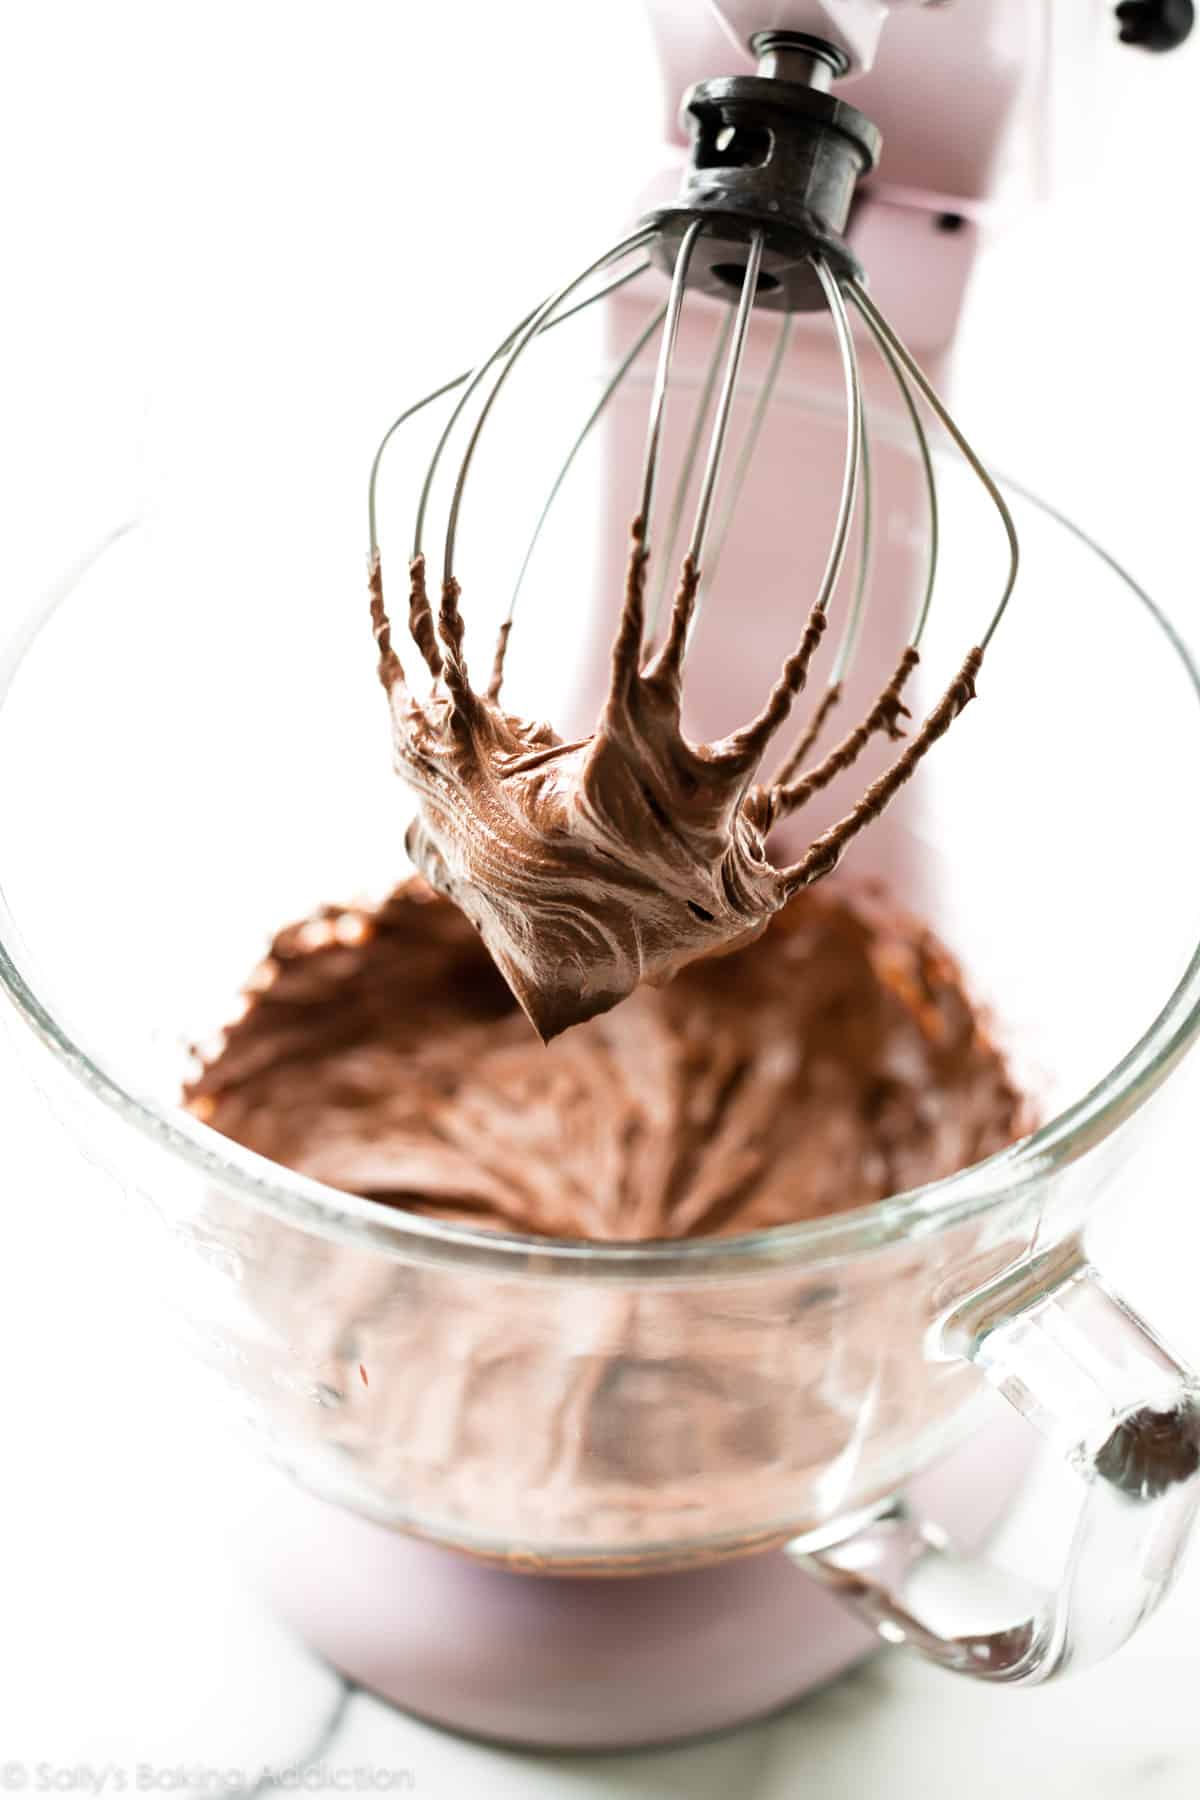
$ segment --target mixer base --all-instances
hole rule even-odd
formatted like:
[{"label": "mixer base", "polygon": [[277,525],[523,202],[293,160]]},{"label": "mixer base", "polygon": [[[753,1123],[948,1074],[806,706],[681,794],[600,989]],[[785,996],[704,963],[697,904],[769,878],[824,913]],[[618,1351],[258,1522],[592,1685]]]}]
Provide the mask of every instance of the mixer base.
[{"label": "mixer base", "polygon": [[[654,1745],[724,1729],[771,1712],[839,1675],[878,1646],[878,1640],[777,1550],[759,1553],[703,1569],[629,1579],[541,1578],[479,1563],[459,1553],[414,1540],[314,1498],[274,1476],[272,1492],[243,1527],[243,1545],[275,1611],[316,1651],[361,1686],[435,1723],[490,1740],[544,1748],[616,1748]],[[1008,1510],[1029,1461],[1030,1433],[1015,1416],[996,1420],[910,1485],[910,1498],[966,1547],[978,1546]]]}]

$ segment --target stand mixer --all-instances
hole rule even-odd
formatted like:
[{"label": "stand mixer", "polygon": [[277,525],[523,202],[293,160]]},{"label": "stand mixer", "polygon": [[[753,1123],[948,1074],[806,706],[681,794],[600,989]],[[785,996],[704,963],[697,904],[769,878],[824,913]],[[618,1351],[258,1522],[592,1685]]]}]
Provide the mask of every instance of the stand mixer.
[{"label": "stand mixer", "polygon": [[[903,339],[940,372],[951,348],[980,224],[1003,170],[1040,100],[1046,24],[1041,6],[890,7],[867,0],[687,7],[651,4],[668,96],[681,94],[690,150],[679,196],[653,191],[639,227],[530,313],[480,365],[401,413],[377,451],[370,482],[371,609],[400,771],[420,801],[406,844],[419,869],[471,917],[534,1026],[548,1037],[744,929],[758,909],[729,868],[739,827],[772,841],[796,857],[795,812],[812,802],[823,830],[774,882],[769,907],[832,868],[863,826],[874,823],[964,705],[1017,582],[1019,547],[1010,507]],[[1001,1418],[918,1479],[942,1523],[930,1530],[891,1500],[855,1524],[689,1575],[643,1555],[637,1593],[591,1578],[587,1559],[537,1595],[505,1569],[473,1569],[362,1522],[305,1519],[296,1540],[323,1544],[316,1579],[297,1581],[302,1555],[273,1527],[265,1556],[280,1606],[343,1667],[403,1703],[492,1735],[553,1743],[653,1742],[760,1712],[843,1668],[866,1642],[813,1591],[799,1597],[789,1574],[798,1564],[847,1600],[888,1641],[912,1641],[944,1665],[1002,1681],[1036,1681],[1121,1635],[1119,1605],[1089,1651],[1080,1652],[1061,1597],[1015,1627],[946,1637],[886,1596],[889,1583],[951,1537],[977,1543],[1002,1513],[1029,1449]],[[473,461],[503,389],[540,337],[597,302],[607,310],[614,369],[572,440],[534,523],[498,627],[486,690],[470,685],[454,549]],[[575,461],[593,434],[603,443],[606,522],[588,640],[574,676],[555,693],[573,741],[508,715],[500,705],[510,636],[538,542]],[[946,430],[997,512],[1006,554],[970,651],[907,745],[893,753],[937,584],[940,500],[920,402]],[[666,906],[660,923],[642,882],[626,895],[634,949],[612,948],[621,830],[596,829],[596,719],[609,728],[632,683],[670,715],[669,749],[645,759],[652,833],[671,850],[655,864]],[[426,700],[413,698],[385,607],[378,524],[380,466],[397,433],[430,403],[460,390],[426,463],[413,528],[408,630],[433,683]],[[550,765],[561,788],[552,830],[563,859],[523,887],[516,931],[493,907],[496,848],[519,844],[534,809],[520,791],[520,770],[533,770],[540,803]],[[772,441],[772,400],[789,383],[843,397],[846,448],[838,470]],[[889,484],[882,541],[875,541],[870,419],[891,386],[912,439],[906,472]],[[766,784],[749,781],[810,675],[835,592],[846,610],[820,698]],[[581,858],[598,845],[604,865],[604,929],[564,937],[561,901]],[[917,894],[930,880],[914,829],[922,794],[893,833],[877,825],[876,866]],[[731,643],[728,620],[693,644],[699,613],[721,570],[750,589],[755,607]],[[452,466],[436,613],[425,588],[432,494],[443,458]],[[1122,38],[1167,49],[1188,21],[1124,6]],[[447,1706],[430,1617],[452,1621],[455,1699]],[[1092,1523],[1077,1538],[1067,1583],[1096,1580]],[[803,625],[781,669],[758,617]],[[810,769],[819,737],[838,708],[860,720]],[[705,745],[695,752],[679,733],[681,675],[690,651],[688,712]],[[529,941],[553,945],[556,986],[538,990]],[[843,778],[866,753],[870,782],[845,811]],[[377,1596],[403,1593],[420,1626],[414,1639]],[[859,360],[846,300],[878,353],[873,366]],[[724,494],[720,479],[737,407],[742,436]],[[730,718],[730,688],[755,699],[749,725]],[[1194,1400],[1165,1408],[1192,1442]],[[690,501],[693,522],[675,588],[673,560]],[[855,518],[859,537],[853,581],[843,581]],[[684,415],[669,443],[665,420],[682,393]],[[634,520],[629,563],[621,567],[622,521]],[[852,79],[862,112],[830,93]],[[648,403],[644,352],[660,341]],[[753,56],[758,71],[706,79]],[[695,840],[680,854],[698,786]],[[606,595],[624,594],[614,634]],[[654,524],[659,481],[674,491]],[[868,296],[859,257],[885,301]],[[1177,1499],[1181,1529],[1195,1498]],[[911,595],[908,633],[896,613]]]},{"label": "stand mixer", "polygon": [[[757,1716],[830,1678],[879,1643],[908,1643],[947,1668],[1000,1682],[1038,1682],[1120,1645],[1169,1588],[1200,1501],[1200,1395],[1192,1377],[1089,1265],[1078,1237],[1094,1197],[1128,1165],[1132,1121],[1200,1031],[1200,972],[1183,897],[1170,894],[1136,992],[1070,1065],[1044,1130],[983,1166],[861,1212],[720,1243],[567,1244],[438,1225],[291,1175],[210,1133],[54,1002],[73,966],[17,866],[37,856],[37,833],[11,821],[0,893],[0,981],[30,1030],[30,1062],[79,1138],[153,1203],[174,1248],[182,1307],[277,1465],[245,1527],[246,1551],[285,1617],[350,1677],[439,1722],[511,1742],[585,1746],[661,1742]],[[919,365],[942,383],[984,207],[1039,95],[1039,5],[971,0],[942,8],[858,0],[689,7],[652,6],[671,103],[696,79],[701,109],[800,89],[826,143],[833,81],[854,80],[855,110],[883,126],[881,170],[852,205],[845,182],[811,227],[829,264],[777,248],[743,192],[771,126],[719,122],[711,231],[692,232],[673,195],[650,193],[648,247],[675,273],[683,242],[710,292],[684,302],[649,268],[602,299],[621,383],[585,416],[584,441],[602,456],[604,513],[575,659],[555,697],[566,736],[591,732],[605,700],[631,519],[648,517],[647,486],[669,496],[647,587],[648,621],[665,620],[675,543],[698,479],[690,593],[674,617],[688,648],[692,737],[716,743],[763,707],[787,649],[842,584],[847,608],[816,707],[757,806],[766,815],[836,715],[878,723],[850,753],[860,787],[885,777],[899,657],[931,618],[931,661],[987,640],[1016,570],[999,560],[978,619],[928,605],[935,539],[951,594],[979,557],[974,531],[951,522],[976,469],[932,464],[916,407]],[[1072,740],[1047,776],[1083,807],[1076,837],[1030,819],[1024,855],[1065,885],[1077,865],[1095,917],[1131,903],[1125,870],[1106,871],[1103,811],[1086,812],[1120,751],[1087,737],[1087,699],[1117,666],[1166,718],[1193,714],[1196,672],[1150,602],[1035,506],[984,478],[1010,539],[1019,534],[1031,570],[989,657],[988,704],[1013,742],[1013,782],[1037,771],[1036,717],[1080,632],[1068,598],[1088,589],[1074,728],[1096,781],[1081,782]],[[1015,939],[1031,918],[971,822],[1003,801],[1008,775],[965,727],[854,848],[919,908],[943,883],[932,841],[962,859],[964,917],[982,917],[989,886],[1001,888]],[[1042,1587],[1002,1581],[968,1557],[1008,1510],[1036,1439],[1031,1422],[1079,1476],[1080,1516],[1060,1572]],[[0,768],[23,767],[5,721],[44,719],[36,684],[85,681],[87,605],[71,669],[22,641],[0,663]],[[823,317],[779,327],[780,302],[838,304],[825,280],[854,278],[841,232],[880,300],[851,289],[882,357],[861,364]],[[138,641],[138,593],[159,600],[126,539],[99,609],[110,642]],[[1138,795],[1138,824],[1166,834],[1187,789],[1182,757],[1162,756],[1151,717],[1142,742],[1165,791]],[[1033,984],[1056,1020],[1075,1014],[1088,977],[1050,935]],[[675,298],[671,394],[638,360]],[[840,766],[813,787],[805,837],[838,830]],[[1033,936],[1006,960],[1003,931],[989,985],[1015,999]],[[239,802],[219,765],[204,770],[216,833]],[[453,545],[463,481],[452,492],[443,622],[454,644]],[[261,686],[279,712],[251,729],[287,741],[287,682]],[[638,1355],[608,1356],[614,1310],[636,1321]],[[215,595],[205,626],[233,645],[237,606]],[[1152,38],[1164,8],[1124,6],[1123,30]],[[215,918],[222,890],[199,870],[192,907]],[[417,643],[432,623],[417,568],[413,589]],[[1009,687],[1034,644],[1039,661],[1018,701]],[[744,583],[754,606],[735,610],[717,580]],[[500,611],[495,699],[513,614]],[[572,1462],[546,1471],[545,1444],[567,1444]],[[797,416],[819,453],[796,464]],[[720,492],[722,418],[730,433],[726,491]],[[453,1415],[468,1448],[436,1432]],[[88,694],[72,692],[87,742]],[[388,666],[380,581],[375,622]]]}]

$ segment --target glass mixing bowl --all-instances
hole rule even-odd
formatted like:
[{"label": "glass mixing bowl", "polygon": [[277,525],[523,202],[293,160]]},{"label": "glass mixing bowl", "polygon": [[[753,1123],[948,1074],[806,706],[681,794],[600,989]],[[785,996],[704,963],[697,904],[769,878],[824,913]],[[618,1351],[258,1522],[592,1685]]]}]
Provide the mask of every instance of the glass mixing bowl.
[{"label": "glass mixing bowl", "polygon": [[[383,1523],[523,1570],[658,1572],[782,1542],[869,1617],[949,1663],[1024,1678],[1118,1642],[1167,1585],[1195,1505],[1196,1411],[1190,1378],[1089,1268],[1078,1235],[1101,1195],[1137,1192],[1143,1136],[1191,1131],[1171,1110],[1169,1077],[1200,1029],[1200,873],[1191,819],[1200,747],[1198,671],[1160,610],[1102,552],[1042,504],[1010,490],[1026,558],[1019,595],[989,658],[980,697],[928,765],[905,825],[922,905],[965,965],[1042,1100],[1044,1123],[1029,1139],[950,1179],[841,1216],[723,1241],[600,1247],[493,1234],[426,1221],[296,1176],[222,1139],[176,1104],[190,1044],[222,1024],[273,930],[321,902],[383,893],[401,874],[405,800],[390,774],[386,717],[344,544],[306,534],[268,545],[251,528],[203,530],[205,496],[193,493],[114,537],[4,642],[0,664],[0,982],[16,1015],[22,1060],[90,1154],[147,1201],[146,1276],[166,1291],[266,1452],[309,1490]],[[1063,1582],[1018,1632],[948,1633],[916,1609],[905,1583],[936,1540],[886,1506],[909,1479],[970,1433],[989,1381],[1058,1442],[1080,1472],[1087,1501]],[[977,589],[974,513],[953,503],[958,473],[944,471],[945,579],[949,593]],[[572,628],[542,605],[541,669],[553,668]],[[953,601],[937,615],[944,645],[970,642]],[[850,859],[865,874],[882,854],[868,833]]]}]

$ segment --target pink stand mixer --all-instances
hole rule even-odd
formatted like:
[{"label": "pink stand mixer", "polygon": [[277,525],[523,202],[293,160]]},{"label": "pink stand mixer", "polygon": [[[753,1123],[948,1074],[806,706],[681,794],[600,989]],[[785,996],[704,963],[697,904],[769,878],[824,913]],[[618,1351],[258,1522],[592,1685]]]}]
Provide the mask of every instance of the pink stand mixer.
[{"label": "pink stand mixer", "polygon": [[[245,1526],[245,1551],[279,1609],[339,1670],[398,1704],[451,1727],[516,1744],[591,1747],[661,1743],[757,1717],[830,1679],[880,1643],[908,1645],[949,1670],[1000,1683],[1036,1683],[1117,1649],[1169,1589],[1200,1502],[1200,1386],[1094,1269],[1080,1242],[1087,1210],[1128,1166],[1136,1118],[1200,1030],[1200,981],[1189,912],[1165,921],[1127,1003],[1078,1050],[1038,1049],[1061,1066],[1045,1126],[990,1162],[872,1208],[740,1238],[626,1245],[540,1240],[438,1224],[292,1176],[172,1109],[66,1025],[38,976],[49,957],[18,877],[0,890],[0,981],[30,1028],[29,1062],[73,1129],[156,1206],[180,1255],[180,1301],[277,1466]],[[586,299],[599,301],[613,370],[558,473],[593,458],[592,530],[571,661],[554,669],[567,730],[590,731],[600,705],[631,522],[657,488],[649,594],[661,620],[688,515],[702,582],[687,675],[691,735],[714,739],[755,713],[816,595],[844,606],[816,722],[866,717],[908,640],[935,669],[981,642],[996,703],[989,742],[962,727],[863,838],[863,862],[955,941],[970,936],[1004,868],[993,846],[972,857],[972,825],[1008,792],[994,733],[1008,726],[1017,773],[1033,778],[1041,747],[1004,685],[1035,640],[1043,668],[1074,652],[1077,623],[1059,592],[1086,573],[1118,622],[1080,655],[1146,666],[1135,687],[1192,716],[1196,673],[1160,614],[1111,564],[1108,602],[1090,550],[1047,511],[994,483],[938,399],[986,212],[1004,177],[1024,182],[1018,149],[1044,133],[1044,6],[788,0],[683,5],[654,0],[675,164],[646,198],[644,224],[508,336],[464,388],[486,417],[520,355]],[[980,1547],[1007,1513],[1041,1435],[1078,1476],[1079,1513],[1057,1575],[1036,1586],[987,1565]],[[1022,986],[1032,914],[1012,898],[1009,937],[979,974],[1013,1013],[1078,1014],[1069,955]],[[1077,835],[1029,826],[1042,870],[1104,864],[1085,799]],[[1166,49],[1184,30],[1168,7],[1120,7],[1127,39]],[[970,603],[984,536],[1000,561],[978,618],[930,602],[936,578]],[[0,770],[9,697],[41,677],[30,637],[0,667]],[[792,856],[845,810],[832,779],[782,845]],[[452,483],[444,569],[452,565],[478,423]],[[863,746],[856,787],[885,778],[895,752],[884,734]],[[445,433],[426,464],[414,548],[421,552]],[[518,569],[517,592],[553,535],[549,501]],[[958,446],[953,466],[930,451],[924,408]],[[989,650],[1015,583],[1018,534],[1032,575]],[[963,489],[986,509],[949,525],[946,500]],[[1169,777],[1156,805],[1165,829],[1182,799]],[[672,117],[686,89],[687,150]],[[1103,907],[1128,903],[1118,871]],[[122,591],[151,590],[130,563]]]}]

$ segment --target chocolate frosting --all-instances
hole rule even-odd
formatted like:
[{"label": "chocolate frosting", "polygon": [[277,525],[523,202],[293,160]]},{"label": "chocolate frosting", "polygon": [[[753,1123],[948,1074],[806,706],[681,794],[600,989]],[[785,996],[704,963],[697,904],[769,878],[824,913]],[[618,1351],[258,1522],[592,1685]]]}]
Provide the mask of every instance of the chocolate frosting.
[{"label": "chocolate frosting", "polygon": [[547,1048],[536,1042],[479,938],[461,913],[416,878],[373,912],[332,907],[281,932],[250,985],[251,1005],[185,1095],[193,1111],[250,1148],[331,1185],[445,1219],[563,1238],[633,1240],[736,1233],[822,1216],[948,1175],[1010,1142],[1024,1126],[1024,1107],[944,948],[872,886],[835,884],[800,894],[734,954],[691,962],[667,988],[642,987],[618,1009],[571,1030]]},{"label": "chocolate frosting", "polygon": [[[473,689],[465,663],[458,583],[446,582],[435,626],[421,557],[411,567],[408,627],[435,684],[424,703],[414,698],[393,645],[378,555],[370,568],[371,613],[380,654],[379,673],[390,700],[396,768],[419,800],[405,848],[426,879],[470,918],[523,1011],[545,1040],[616,1005],[643,981],[664,982],[697,957],[746,943],[799,891],[834,868],[849,840],[879,813],[973,694],[981,653],[973,650],[955,680],[897,760],[846,817],[816,839],[798,862],[778,870],[767,857],[766,834],[855,761],[876,733],[900,737],[901,691],[918,658],[911,647],[866,718],[819,765],[800,773],[795,750],[770,787],[752,787],[758,765],[802,689],[825,628],[825,614],[814,607],[797,651],[787,661],[760,714],[743,728],[712,744],[691,745],[683,735],[680,716],[683,667],[699,589],[699,569],[686,560],[664,641],[648,659],[643,650],[647,553],[640,521],[634,527],[625,598],[613,652],[608,696],[596,731],[587,739],[565,743],[548,724],[519,719],[500,706],[508,625],[502,628],[488,693]],[[800,738],[805,754],[815,738],[811,729]]]},{"label": "chocolate frosting", "polygon": [[[248,1008],[187,1094],[192,1112],[257,1151],[332,1184],[423,1213],[482,1226],[605,1240],[730,1233],[828,1214],[954,1170],[1015,1138],[1030,1121],[951,961],[932,936],[873,890],[848,890],[841,879],[798,895],[742,950],[689,964],[666,989],[642,987],[621,1006],[540,1046],[471,925],[418,879],[372,911],[332,907],[281,932],[248,986]],[[214,1187],[200,1235],[237,1255],[239,1308],[212,1351],[226,1379],[230,1355],[262,1439],[319,1491],[391,1523],[524,1569],[611,1573],[688,1564],[784,1539],[890,1490],[954,1439],[979,1379],[965,1364],[929,1364],[925,1341],[951,1283],[980,1282],[1028,1252],[1025,1215],[972,1218],[877,1253],[811,1265],[785,1258],[743,1279],[614,1283],[539,1278],[535,1250],[511,1272],[437,1267],[324,1237],[244,1206]]]}]

